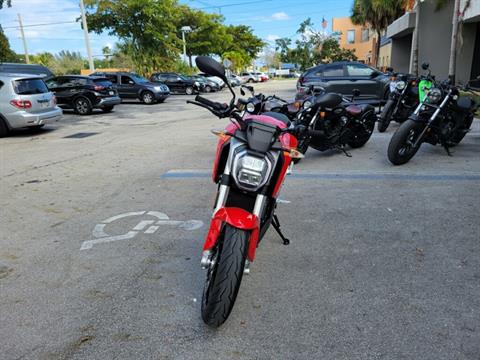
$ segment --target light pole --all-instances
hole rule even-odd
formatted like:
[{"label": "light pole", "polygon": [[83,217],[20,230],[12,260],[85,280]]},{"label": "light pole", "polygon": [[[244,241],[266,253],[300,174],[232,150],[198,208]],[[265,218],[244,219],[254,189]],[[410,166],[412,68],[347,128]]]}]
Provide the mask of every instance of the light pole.
[{"label": "light pole", "polygon": [[183,26],[181,29],[182,33],[183,47],[183,59],[186,64],[187,62],[186,46],[186,42],[185,33],[191,32],[192,30],[193,29],[189,26]]},{"label": "light pole", "polygon": [[94,72],[94,65],[91,47],[89,37],[87,23],[85,13],[84,3],[83,0],[80,0],[80,6],[82,22],[83,27],[86,46],[89,63],[89,68],[92,73]]}]

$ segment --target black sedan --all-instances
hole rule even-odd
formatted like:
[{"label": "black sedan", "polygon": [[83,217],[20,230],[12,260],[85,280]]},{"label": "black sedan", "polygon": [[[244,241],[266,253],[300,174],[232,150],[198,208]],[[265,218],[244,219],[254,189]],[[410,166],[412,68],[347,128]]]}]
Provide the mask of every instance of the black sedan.
[{"label": "black sedan", "polygon": [[354,89],[358,89],[361,93],[357,100],[373,103],[379,103],[384,101],[388,97],[389,85],[389,76],[367,65],[357,62],[347,62],[345,61],[319,65],[309,69],[302,74],[297,83],[297,98],[302,98],[311,86],[318,87],[323,87],[328,92],[333,92],[341,94],[345,96],[352,96]]},{"label": "black sedan", "polygon": [[200,92],[202,89],[201,84],[197,81],[176,73],[154,73],[150,78],[150,82],[158,82],[166,84],[172,92],[183,94],[191,95]]},{"label": "black sedan", "polygon": [[72,75],[65,75],[51,78],[45,81],[50,91],[54,92],[59,106],[72,109],[77,113],[81,115],[86,115],[91,114],[94,108],[98,108],[106,112],[112,111],[115,105],[120,104],[121,100],[116,89],[113,86],[112,82],[105,78],[101,77],[95,77]]}]

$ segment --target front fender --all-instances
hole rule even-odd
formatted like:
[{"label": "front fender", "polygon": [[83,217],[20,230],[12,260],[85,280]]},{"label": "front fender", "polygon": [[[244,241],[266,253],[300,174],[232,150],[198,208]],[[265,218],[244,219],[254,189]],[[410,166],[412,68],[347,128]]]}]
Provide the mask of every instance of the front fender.
[{"label": "front fender", "polygon": [[243,209],[235,207],[226,207],[218,210],[213,216],[203,249],[203,251],[210,250],[216,245],[222,228],[222,223],[227,223],[233,227],[244,230],[251,231],[248,248],[248,258],[251,263],[254,259],[255,253],[257,246],[259,236],[260,222],[257,216]]}]

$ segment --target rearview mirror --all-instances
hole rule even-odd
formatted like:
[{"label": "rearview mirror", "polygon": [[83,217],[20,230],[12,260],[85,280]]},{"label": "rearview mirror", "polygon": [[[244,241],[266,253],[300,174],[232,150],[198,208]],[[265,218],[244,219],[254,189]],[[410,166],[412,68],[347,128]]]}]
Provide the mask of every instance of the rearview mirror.
[{"label": "rearview mirror", "polygon": [[422,68],[423,70],[427,70],[429,68],[429,64],[428,62],[424,62],[423,64],[422,62]]},{"label": "rearview mirror", "polygon": [[198,56],[195,61],[198,68],[203,72],[209,75],[219,77],[226,82],[225,71],[225,70],[224,66],[210,57],[206,56]]}]

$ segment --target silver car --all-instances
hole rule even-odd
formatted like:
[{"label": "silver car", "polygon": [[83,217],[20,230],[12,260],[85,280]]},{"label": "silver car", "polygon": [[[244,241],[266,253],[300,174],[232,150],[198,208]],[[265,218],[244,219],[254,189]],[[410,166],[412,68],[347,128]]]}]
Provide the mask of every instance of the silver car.
[{"label": "silver car", "polygon": [[28,127],[33,128],[40,128],[47,124],[60,120],[63,114],[62,109],[57,106],[54,94],[50,92],[40,76],[16,74],[0,73],[0,137],[6,136],[11,129]]}]

